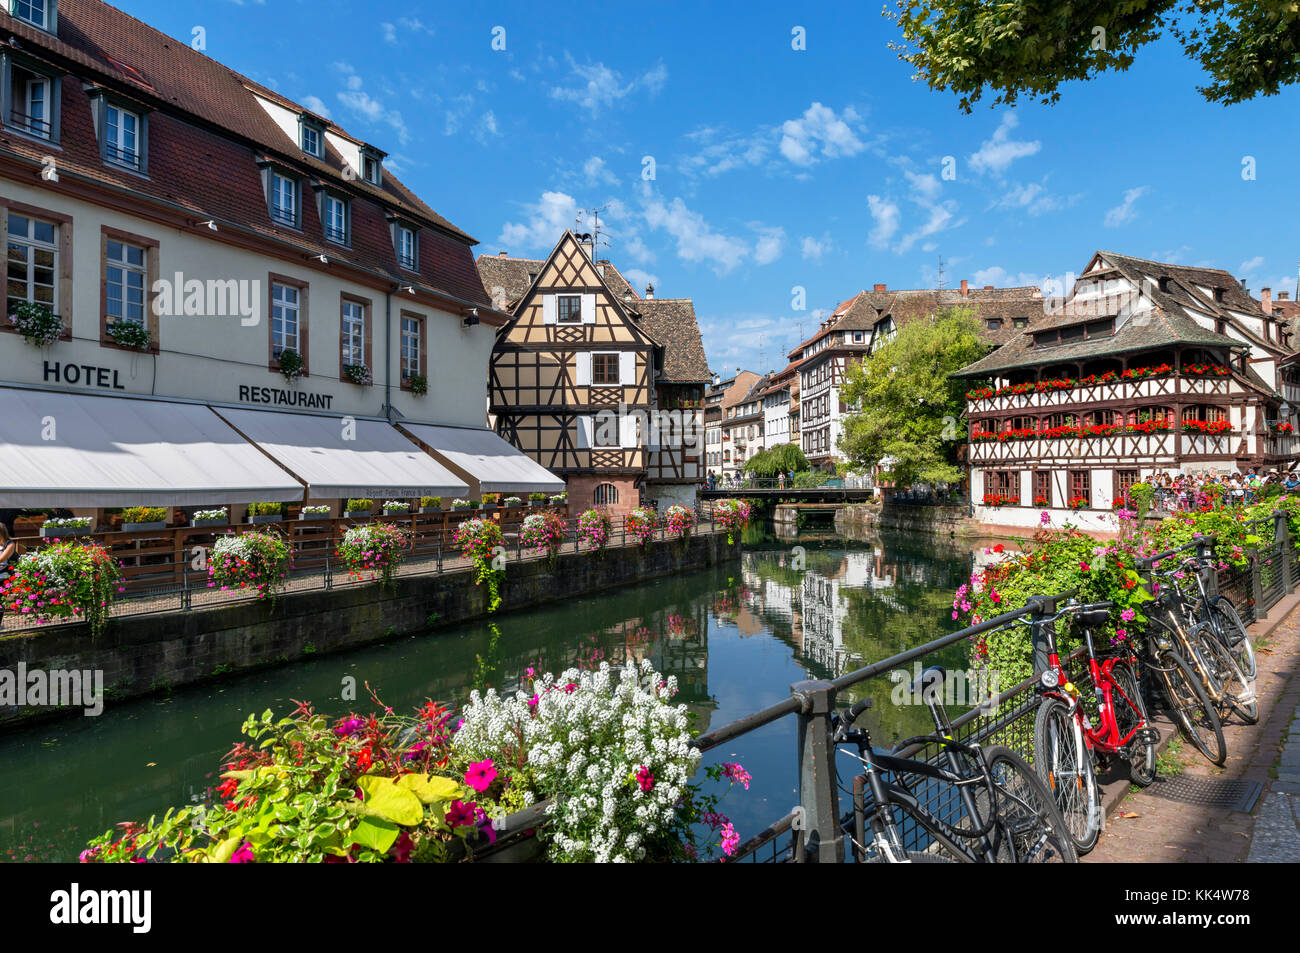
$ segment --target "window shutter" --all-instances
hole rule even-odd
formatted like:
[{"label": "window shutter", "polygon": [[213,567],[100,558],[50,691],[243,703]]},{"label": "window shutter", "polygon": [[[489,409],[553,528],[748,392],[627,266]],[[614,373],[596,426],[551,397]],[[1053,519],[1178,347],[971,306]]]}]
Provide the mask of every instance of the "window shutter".
[{"label": "window shutter", "polygon": [[590,386],[592,382],[592,354],[589,352],[578,352],[576,355],[577,366],[576,371],[576,382],[577,386]]},{"label": "window shutter", "polygon": [[542,295],[542,301],[543,323],[553,325],[557,323],[557,303],[555,295]]},{"label": "window shutter", "polygon": [[620,444],[623,449],[634,449],[640,447],[638,431],[638,417],[634,415],[625,415],[619,420],[620,430]]},{"label": "window shutter", "polygon": [[595,324],[595,293],[581,295],[581,323],[586,324]]},{"label": "window shutter", "polygon": [[636,382],[636,352],[625,351],[619,353],[619,379],[621,385],[634,385]]},{"label": "window shutter", "polygon": [[587,449],[592,447],[593,417],[590,415],[578,415],[577,420],[578,425],[577,432],[577,445],[579,449]]}]

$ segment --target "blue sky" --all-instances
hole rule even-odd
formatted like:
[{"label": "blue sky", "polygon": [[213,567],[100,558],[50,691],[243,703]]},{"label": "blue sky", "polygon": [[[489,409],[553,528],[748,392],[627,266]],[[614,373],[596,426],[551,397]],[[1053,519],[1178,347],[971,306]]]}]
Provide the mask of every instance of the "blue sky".
[{"label": "blue sky", "polygon": [[[1206,80],[1171,38],[1146,49],[1130,71],[1064,87],[1060,103],[961,113],[952,94],[930,91],[888,47],[899,35],[874,4],[855,11],[788,12],[764,3],[376,4],[373,18],[338,0],[119,0],[126,11],[183,40],[203,26],[209,55],[315,109],[390,154],[389,164],[428,204],[480,240],[479,253],[543,256],[580,209],[601,208],[608,255],[639,287],[652,280],[659,296],[693,296],[713,370],[781,368],[787,351],[837,302],[878,282],[894,288],[932,287],[943,259],[944,284],[1036,284],[1080,271],[1095,248],[1230,270],[1252,289],[1297,290],[1297,90],[1229,108],[1205,102],[1194,89]],[[791,49],[795,26],[805,30],[806,50]],[[796,311],[795,288],[806,289],[806,308]],[[946,156],[956,177],[942,178]],[[1249,156],[1255,178],[1242,178]]]}]

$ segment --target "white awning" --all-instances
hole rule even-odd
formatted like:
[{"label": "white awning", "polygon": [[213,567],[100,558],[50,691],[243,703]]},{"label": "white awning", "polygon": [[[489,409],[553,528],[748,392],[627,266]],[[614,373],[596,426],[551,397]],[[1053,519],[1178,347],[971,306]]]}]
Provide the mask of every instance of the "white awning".
[{"label": "white awning", "polygon": [[200,505],[258,501],[277,502],[302,500],[304,488],[204,405],[11,388],[0,388],[0,506],[29,508]]},{"label": "white awning", "polygon": [[400,426],[453,464],[480,481],[481,492],[564,492],[565,482],[493,432],[487,429],[440,426],[402,422]]},{"label": "white awning", "polygon": [[376,500],[430,496],[454,497],[467,495],[470,487],[386,421],[223,408],[217,412],[240,432],[309,486],[309,495],[314,499],[367,498]]}]

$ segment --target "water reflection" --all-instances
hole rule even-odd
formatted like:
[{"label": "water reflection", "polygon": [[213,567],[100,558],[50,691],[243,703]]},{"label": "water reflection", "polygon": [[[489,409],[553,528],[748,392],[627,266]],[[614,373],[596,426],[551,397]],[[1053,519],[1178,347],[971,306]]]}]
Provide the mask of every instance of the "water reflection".
[{"label": "water reflection", "polygon": [[[86,840],[116,823],[203,799],[248,712],[288,712],[302,698],[331,716],[366,708],[366,683],[399,712],[431,698],[459,704],[478,683],[513,692],[529,667],[542,671],[649,658],[659,671],[674,675],[699,733],[784,699],[793,681],[834,676],[950,631],[951,592],[970,572],[972,551],[928,537],[893,534],[854,541],[826,533],[782,541],[750,530],[741,562],[584,598],[482,624],[461,626],[176,692],[173,696],[112,705],[100,716],[35,725],[0,737],[0,859],[73,859]],[[723,804],[743,834],[754,833],[795,804],[794,721],[788,718],[709,753],[710,762],[742,760],[755,777],[751,789]],[[882,700],[869,716],[879,744],[928,730],[925,711],[888,706],[890,682],[878,678],[863,688]],[[349,676],[357,681],[359,702],[343,701],[340,690]],[[964,665],[962,647],[954,647],[947,662]]]}]

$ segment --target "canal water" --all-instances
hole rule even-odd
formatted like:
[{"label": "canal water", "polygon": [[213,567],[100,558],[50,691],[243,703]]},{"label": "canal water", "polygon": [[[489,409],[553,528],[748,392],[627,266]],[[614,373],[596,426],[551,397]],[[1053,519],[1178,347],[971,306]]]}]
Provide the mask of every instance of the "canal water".
[{"label": "canal water", "polygon": [[[109,704],[98,718],[75,717],[0,734],[0,861],[74,860],[87,840],[116,824],[203,799],[247,714],[270,708],[278,715],[290,713],[297,698],[332,716],[368,709],[366,682],[399,713],[430,700],[461,703],[477,682],[512,690],[529,666],[542,671],[649,657],[661,672],[677,675],[681,699],[695,715],[699,733],[783,700],[795,680],[835,676],[952,631],[951,598],[974,564],[973,547],[930,536],[889,533],[854,540],[828,533],[781,539],[760,532],[749,535],[741,562],[645,583],[535,611],[500,616],[495,639],[487,623],[460,626],[186,689],[169,696]],[[720,805],[744,839],[784,815],[797,803],[794,719],[789,717],[709,752],[705,762],[740,761],[754,777],[749,790],[735,789]],[[866,717],[876,746],[933,729],[925,708],[887,704],[893,683],[877,678],[860,688],[878,699]],[[341,689],[347,676],[356,679],[358,703],[341,701]],[[965,668],[964,647],[955,645],[939,661]]]}]

